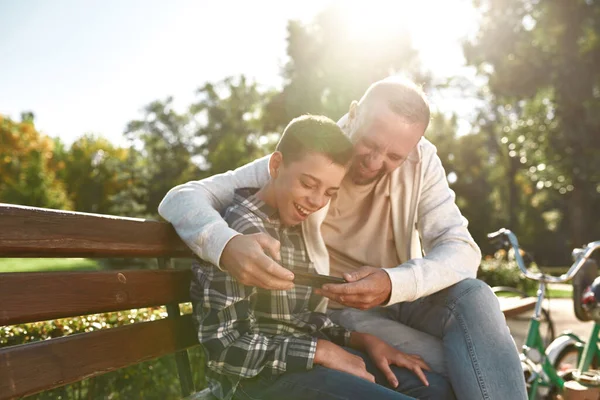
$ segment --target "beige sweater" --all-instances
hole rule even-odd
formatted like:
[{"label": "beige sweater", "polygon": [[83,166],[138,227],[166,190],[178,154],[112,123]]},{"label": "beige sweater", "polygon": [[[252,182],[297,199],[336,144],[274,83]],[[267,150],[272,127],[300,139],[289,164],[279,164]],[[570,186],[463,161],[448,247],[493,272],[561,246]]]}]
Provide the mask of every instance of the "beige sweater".
[{"label": "beige sweater", "polygon": [[[433,144],[423,137],[404,164],[391,174],[390,192],[392,223],[398,259],[407,261],[396,267],[384,269],[391,277],[392,291],[389,304],[414,300],[436,292],[467,278],[474,278],[480,262],[481,253],[468,231],[466,221],[455,204],[455,197],[448,185],[445,172]],[[238,233],[229,228],[218,213],[232,202],[234,189],[242,187],[261,187],[269,180],[267,156],[234,170],[198,181],[193,181],[176,187],[169,191],[159,206],[159,214],[172,224],[180,236],[199,257],[216,265],[227,242]],[[329,274],[329,259],[326,247],[320,232],[320,228],[329,208],[325,207],[309,217],[302,225],[308,252],[319,273]]]}]

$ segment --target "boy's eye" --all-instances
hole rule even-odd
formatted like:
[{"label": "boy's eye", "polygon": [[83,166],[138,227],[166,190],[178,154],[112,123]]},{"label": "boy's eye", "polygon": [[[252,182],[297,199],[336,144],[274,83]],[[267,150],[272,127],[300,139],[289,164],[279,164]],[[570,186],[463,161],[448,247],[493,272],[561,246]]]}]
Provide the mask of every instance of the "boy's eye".
[{"label": "boy's eye", "polygon": [[391,155],[389,155],[390,160],[395,161],[399,161],[403,158],[399,155],[393,154]]},{"label": "boy's eye", "polygon": [[309,189],[313,189],[314,187],[311,185],[303,181],[300,181],[301,185],[305,188]]}]

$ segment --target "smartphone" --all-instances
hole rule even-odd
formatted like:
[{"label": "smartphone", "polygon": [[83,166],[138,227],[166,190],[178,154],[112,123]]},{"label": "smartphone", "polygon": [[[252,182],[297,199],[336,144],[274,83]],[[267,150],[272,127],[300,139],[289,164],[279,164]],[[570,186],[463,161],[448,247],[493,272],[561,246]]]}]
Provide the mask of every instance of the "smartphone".
[{"label": "smartphone", "polygon": [[314,288],[321,288],[322,285],[331,283],[336,284],[342,284],[348,282],[343,278],[330,276],[313,273],[310,273],[293,271],[295,277],[293,283],[300,285],[310,286]]}]

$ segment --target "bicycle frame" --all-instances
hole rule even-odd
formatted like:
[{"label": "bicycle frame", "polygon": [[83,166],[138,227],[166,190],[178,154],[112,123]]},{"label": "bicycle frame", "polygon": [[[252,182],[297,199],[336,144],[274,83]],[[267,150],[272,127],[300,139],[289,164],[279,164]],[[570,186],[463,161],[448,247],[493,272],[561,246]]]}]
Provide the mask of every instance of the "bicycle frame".
[{"label": "bicycle frame", "polygon": [[594,323],[594,325],[590,337],[583,350],[582,354],[580,354],[578,368],[577,370],[580,374],[589,370],[593,360],[594,360],[594,356],[600,356],[600,351],[598,348],[598,335],[600,332],[600,326],[598,323]]},{"label": "bicycle frame", "polygon": [[[524,362],[528,362],[533,372],[529,395],[530,400],[535,400],[540,387],[545,387],[549,389],[553,386],[557,386],[562,390],[565,382],[558,374],[546,355],[540,331],[540,325],[541,307],[544,299],[545,287],[545,282],[540,282],[537,294],[538,299],[536,305],[533,316],[530,321],[527,337],[523,347],[522,358]],[[541,370],[538,368],[541,364]]]},{"label": "bicycle frame", "polygon": [[[504,236],[515,251],[515,258],[520,269],[527,278],[539,281],[536,306],[529,327],[526,341],[521,354],[521,360],[528,368],[523,371],[531,371],[532,376],[527,379],[531,385],[529,391],[529,400],[536,399],[540,386],[549,389],[556,387],[562,393],[565,386],[565,381],[559,374],[546,353],[540,331],[540,317],[547,283],[561,283],[570,280],[581,268],[587,259],[596,249],[600,249],[600,241],[588,243],[585,248],[574,250],[573,255],[575,260],[569,271],[558,278],[541,273],[532,273],[528,271],[519,250],[518,240],[514,234],[503,228],[496,232],[488,234],[488,238],[493,239]],[[595,357],[600,361],[600,351],[598,347],[598,336],[600,332],[600,323],[596,321],[587,343],[582,342],[576,335],[567,334],[575,343],[578,350],[578,368],[572,373],[581,378],[583,374],[588,371]]]}]

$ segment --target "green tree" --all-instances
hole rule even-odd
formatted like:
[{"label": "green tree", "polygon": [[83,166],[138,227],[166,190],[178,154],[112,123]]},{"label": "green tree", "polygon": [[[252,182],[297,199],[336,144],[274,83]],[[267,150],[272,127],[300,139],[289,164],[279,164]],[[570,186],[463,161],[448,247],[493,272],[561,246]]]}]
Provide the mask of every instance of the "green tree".
[{"label": "green tree", "polygon": [[480,74],[488,78],[496,123],[504,123],[501,141],[520,173],[525,175],[535,186],[536,195],[532,196],[532,205],[544,203],[540,211],[549,227],[557,224],[562,228],[560,215],[564,214],[563,224],[570,229],[570,247],[596,238],[600,231],[597,221],[600,197],[600,137],[597,133],[600,127],[600,71],[597,67],[600,60],[600,4],[591,1],[575,0],[534,1],[530,0],[484,0],[475,2],[482,12],[482,23],[478,36],[464,47],[468,62],[478,67]]},{"label": "green tree", "polygon": [[179,113],[173,109],[173,100],[170,96],[164,101],[154,101],[145,107],[143,119],[131,121],[126,128],[125,135],[130,141],[134,147],[139,149],[139,154],[129,155],[136,158],[129,173],[132,182],[140,183],[142,187],[140,193],[131,195],[135,197],[142,195],[146,198],[144,206],[147,211],[153,214],[157,214],[158,205],[168,190],[177,185],[193,179],[198,179],[198,167],[191,161],[195,151],[194,136],[194,122],[189,113]]},{"label": "green tree", "polygon": [[48,137],[38,132],[35,128],[32,113],[23,113],[21,122],[15,122],[8,118],[0,115],[0,201],[9,203],[58,209],[70,209],[72,205],[68,198],[62,182],[56,180],[57,171],[65,166],[53,160],[54,142]]},{"label": "green tree", "polygon": [[198,124],[195,137],[197,143],[196,154],[202,157],[204,174],[206,176],[233,169],[268,153],[271,149],[276,135],[270,135],[264,132],[263,125],[263,110],[272,93],[260,91],[256,83],[249,81],[243,75],[238,77],[229,77],[217,83],[207,83],[198,90],[199,99],[190,107]]},{"label": "green tree", "polygon": [[129,150],[115,146],[104,138],[91,134],[87,134],[77,139],[66,152],[62,147],[58,145],[56,155],[65,163],[65,170],[59,175],[65,184],[76,211],[106,214],[110,213],[112,203],[111,198],[127,188],[127,183],[118,180],[121,169],[126,167],[126,162]]},{"label": "green tree", "polygon": [[429,78],[421,72],[417,52],[412,48],[409,34],[402,24],[396,23],[380,26],[377,32],[360,35],[356,34],[345,11],[345,4],[337,3],[318,15],[312,22],[305,24],[298,21],[289,21],[288,26],[288,42],[287,53],[290,58],[283,71],[284,89],[267,105],[265,124],[266,128],[272,130],[282,128],[290,119],[305,113],[321,114],[337,119],[346,113],[352,100],[358,100],[370,84],[393,73],[402,73],[420,83],[428,83]]},{"label": "green tree", "polygon": [[148,188],[146,183],[151,179],[146,161],[140,152],[132,145],[127,150],[127,157],[117,166],[114,178],[120,190],[116,193],[112,193],[109,197],[109,214],[114,215],[130,217],[146,217],[155,215],[156,211],[147,208]]}]

